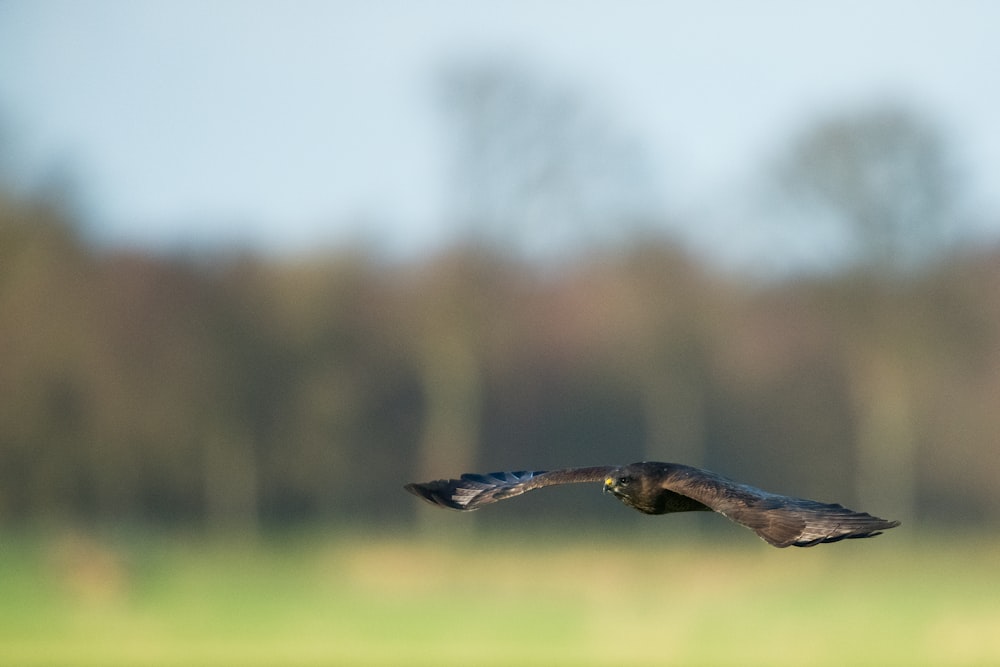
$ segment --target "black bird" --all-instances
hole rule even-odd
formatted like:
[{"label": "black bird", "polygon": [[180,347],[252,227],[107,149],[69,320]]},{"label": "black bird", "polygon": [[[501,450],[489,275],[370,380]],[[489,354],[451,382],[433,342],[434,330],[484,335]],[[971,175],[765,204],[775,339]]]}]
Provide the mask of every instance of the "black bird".
[{"label": "black bird", "polygon": [[868,538],[899,525],[899,521],[891,521],[848,509],[840,505],[770,493],[724,477],[713,472],[677,463],[641,462],[620,467],[610,466],[570,468],[547,471],[522,471],[481,474],[463,474],[460,478],[407,484],[405,489],[435,505],[462,511],[468,511],[545,486],[587,482],[603,482],[605,492],[609,492],[627,505],[647,514],[661,514],[690,511],[715,511],[752,530],[765,541],[776,547],[798,546],[803,547],[850,538]]}]

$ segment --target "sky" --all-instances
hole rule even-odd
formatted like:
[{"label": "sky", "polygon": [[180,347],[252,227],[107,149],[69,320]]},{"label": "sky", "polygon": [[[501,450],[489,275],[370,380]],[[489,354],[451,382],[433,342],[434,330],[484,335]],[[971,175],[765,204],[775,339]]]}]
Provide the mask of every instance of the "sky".
[{"label": "sky", "polygon": [[0,0],[0,165],[13,187],[28,189],[68,177],[88,230],[99,242],[164,249],[234,244],[286,255],[338,243],[369,243],[402,255],[418,254],[447,243],[456,232],[448,129],[434,90],[448,65],[489,59],[515,61],[594,100],[620,128],[643,144],[670,233],[716,261],[738,265],[807,262],[824,254],[823,231],[776,222],[756,201],[762,175],[794,134],[815,118],[886,101],[907,104],[945,129],[968,173],[967,189],[987,228],[1000,220],[1000,39],[1000,3],[981,1],[824,2],[709,0],[703,2],[460,0],[289,2],[186,0],[168,2]]}]

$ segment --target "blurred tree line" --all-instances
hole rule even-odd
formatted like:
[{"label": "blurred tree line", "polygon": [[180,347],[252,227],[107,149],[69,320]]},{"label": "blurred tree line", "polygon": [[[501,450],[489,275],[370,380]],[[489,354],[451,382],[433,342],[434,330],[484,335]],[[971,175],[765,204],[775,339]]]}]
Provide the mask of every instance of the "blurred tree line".
[{"label": "blurred tree line", "polygon": [[[894,461],[912,467],[912,506],[899,505],[920,519],[945,521],[1000,520],[996,435],[1000,430],[1000,248],[969,250],[904,277],[858,266],[836,274],[765,284],[711,271],[663,239],[645,238],[612,252],[587,254],[553,272],[484,246],[461,246],[415,263],[387,265],[360,252],[281,261],[251,255],[166,257],[125,250],[97,251],[82,241],[74,224],[47,206],[5,196],[0,208],[0,520],[204,522],[211,527],[253,529],[261,522],[413,520],[419,509],[399,486],[412,479],[476,470],[624,462],[649,458],[695,462],[778,490],[852,502],[871,492],[860,466],[875,465],[858,442],[881,431],[884,447],[912,447],[913,459],[883,456],[890,466],[878,481],[893,494],[910,493],[892,482]],[[912,445],[893,440],[892,419],[901,420]]]},{"label": "blurred tree line", "polygon": [[[125,249],[96,249],[83,239],[78,217],[46,197],[0,196],[0,521],[202,523],[214,530],[253,531],[263,524],[309,521],[402,523],[424,518],[418,503],[399,488],[404,482],[478,471],[665,460],[702,465],[776,491],[840,501],[892,518],[946,522],[1000,521],[1000,460],[995,454],[1000,418],[1000,246],[968,247],[949,242],[963,214],[958,174],[941,131],[905,108],[881,106],[822,119],[799,132],[773,167],[772,182],[797,221],[832,227],[834,269],[771,282],[714,269],[662,234],[646,156],[637,143],[586,98],[515,67],[478,63],[445,71],[440,94],[453,144],[456,210],[464,234],[449,250],[409,263],[391,263],[349,248],[284,261],[252,254],[160,255]],[[526,511],[566,513],[575,496],[567,490]]]}]

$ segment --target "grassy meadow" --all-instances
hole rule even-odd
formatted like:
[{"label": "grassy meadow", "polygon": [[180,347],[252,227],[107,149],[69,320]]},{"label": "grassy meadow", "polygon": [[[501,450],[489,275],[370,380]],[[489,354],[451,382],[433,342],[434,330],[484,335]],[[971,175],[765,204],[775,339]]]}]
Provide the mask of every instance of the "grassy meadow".
[{"label": "grassy meadow", "polygon": [[776,550],[735,528],[696,540],[592,534],[556,541],[530,536],[424,540],[403,535],[348,533],[275,535],[257,540],[216,540],[166,534],[101,535],[75,531],[6,535],[0,553],[0,665],[435,665],[812,665],[1000,665],[1000,538],[989,541],[900,534],[806,549]]}]

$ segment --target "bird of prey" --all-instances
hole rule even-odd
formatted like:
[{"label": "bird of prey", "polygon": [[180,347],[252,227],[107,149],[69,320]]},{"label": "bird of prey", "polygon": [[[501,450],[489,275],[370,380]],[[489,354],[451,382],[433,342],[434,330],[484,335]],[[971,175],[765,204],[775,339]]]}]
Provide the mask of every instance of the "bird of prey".
[{"label": "bird of prey", "polygon": [[891,521],[848,509],[840,505],[770,493],[727,478],[713,472],[677,463],[641,462],[620,467],[608,466],[570,468],[547,471],[520,471],[483,474],[463,474],[460,478],[408,484],[403,488],[435,505],[465,512],[542,487],[572,483],[603,482],[603,490],[612,494],[628,506],[647,514],[661,514],[690,511],[715,511],[752,530],[765,541],[776,547],[807,547],[849,538],[868,538],[899,525],[899,521]]}]

